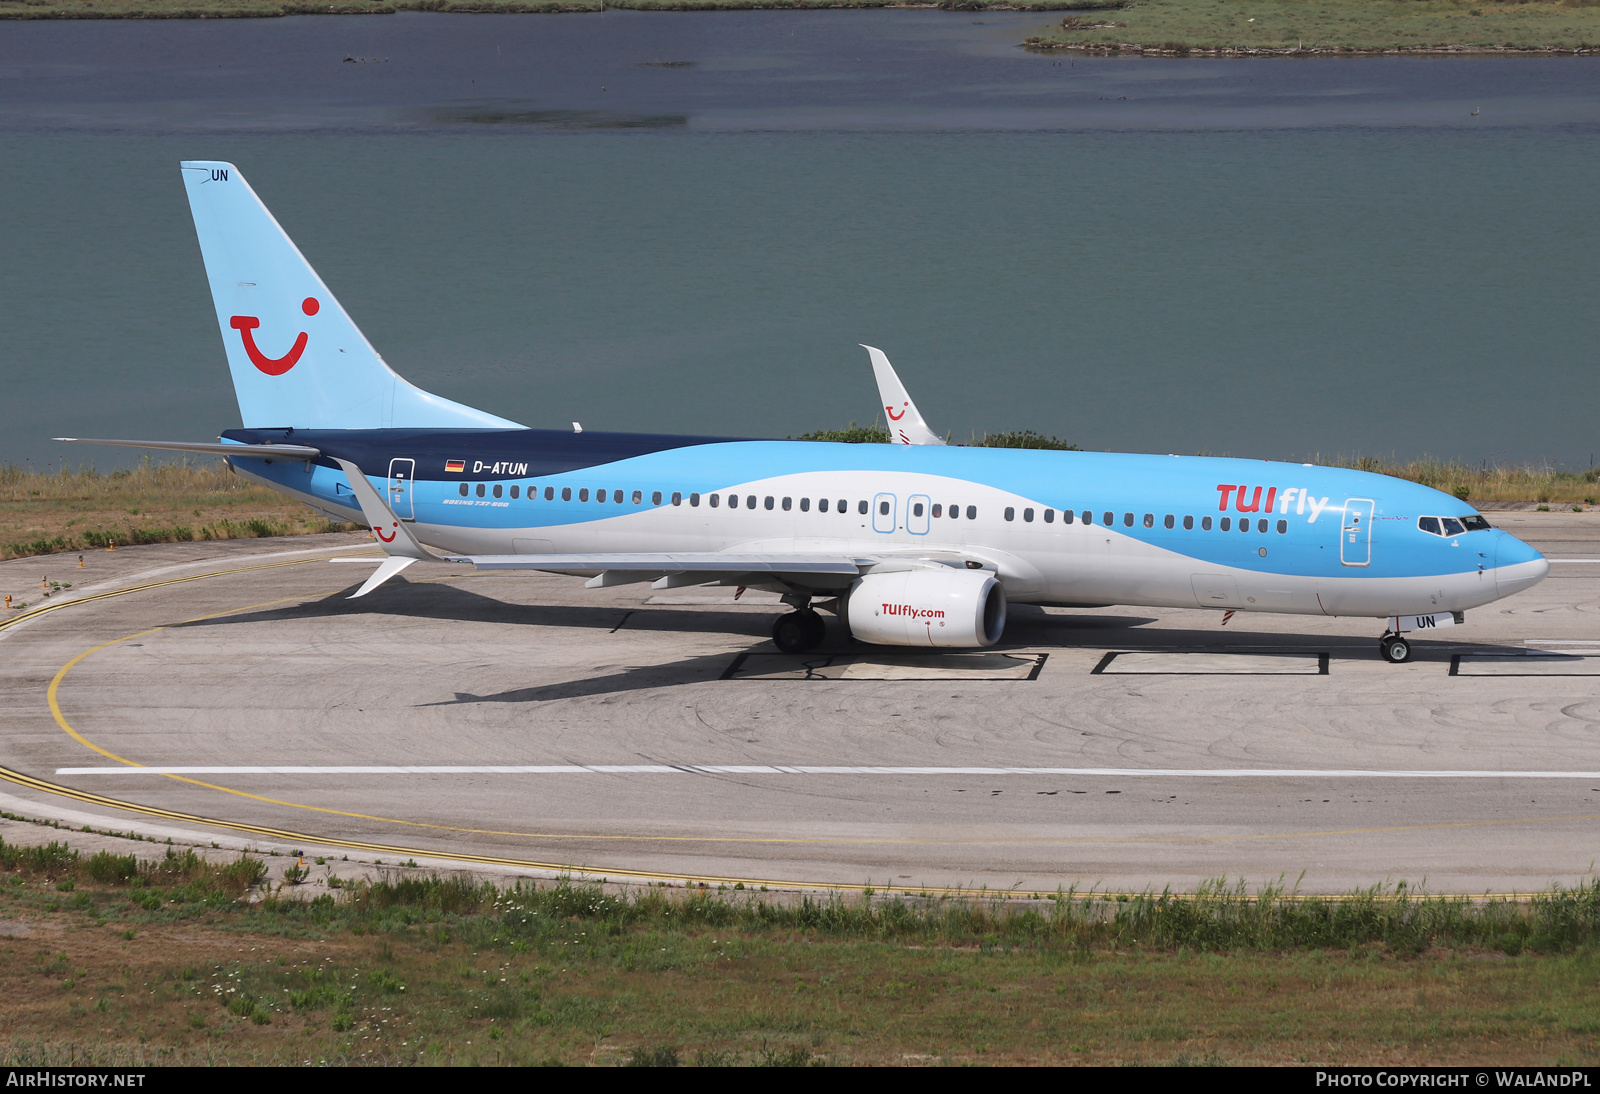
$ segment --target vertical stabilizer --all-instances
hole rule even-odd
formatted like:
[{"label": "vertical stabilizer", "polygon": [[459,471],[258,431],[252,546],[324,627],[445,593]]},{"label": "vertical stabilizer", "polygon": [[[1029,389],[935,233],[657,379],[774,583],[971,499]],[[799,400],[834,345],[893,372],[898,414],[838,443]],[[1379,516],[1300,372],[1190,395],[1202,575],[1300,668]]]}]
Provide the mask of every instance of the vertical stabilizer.
[{"label": "vertical stabilizer", "polygon": [[929,429],[894,370],[884,352],[876,348],[862,345],[869,352],[882,404],[888,417],[888,425],[892,442],[910,445],[944,445],[945,441]]},{"label": "vertical stabilizer", "polygon": [[239,172],[227,162],[184,161],[182,171],[244,425],[248,427],[349,428],[518,428],[518,424],[422,391],[395,374],[372,347]]}]

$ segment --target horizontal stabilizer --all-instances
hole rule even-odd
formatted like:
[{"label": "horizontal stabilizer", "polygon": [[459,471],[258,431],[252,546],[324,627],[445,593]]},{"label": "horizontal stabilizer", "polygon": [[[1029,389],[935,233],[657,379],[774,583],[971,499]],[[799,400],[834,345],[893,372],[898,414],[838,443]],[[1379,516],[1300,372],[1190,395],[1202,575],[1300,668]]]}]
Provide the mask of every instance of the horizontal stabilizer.
[{"label": "horizontal stabilizer", "polygon": [[378,568],[349,599],[355,599],[365,595],[384,583],[418,560],[407,556],[392,555],[385,558]]},{"label": "horizontal stabilizer", "polygon": [[55,441],[163,450],[208,455],[279,458],[302,460],[317,459],[321,454],[320,450],[309,446],[289,444],[242,444],[215,442],[205,443],[56,437]]}]

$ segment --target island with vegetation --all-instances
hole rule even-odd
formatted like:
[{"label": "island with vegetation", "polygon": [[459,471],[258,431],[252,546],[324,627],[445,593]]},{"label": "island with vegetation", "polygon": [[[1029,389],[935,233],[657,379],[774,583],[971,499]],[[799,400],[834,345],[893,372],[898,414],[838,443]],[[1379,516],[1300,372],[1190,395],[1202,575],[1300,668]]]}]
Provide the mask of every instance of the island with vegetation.
[{"label": "island with vegetation", "polygon": [[0,0],[0,19],[182,19],[272,17],[317,14],[390,14],[401,11],[501,14],[552,14],[620,9],[655,11],[703,11],[756,9],[936,9],[960,12],[1005,11],[1068,13],[1060,22],[1022,43],[1031,49],[1156,56],[1241,56],[1426,53],[1584,53],[1600,49],[1600,0],[1322,0],[1314,5],[1295,0],[935,0],[929,3],[900,0]]}]

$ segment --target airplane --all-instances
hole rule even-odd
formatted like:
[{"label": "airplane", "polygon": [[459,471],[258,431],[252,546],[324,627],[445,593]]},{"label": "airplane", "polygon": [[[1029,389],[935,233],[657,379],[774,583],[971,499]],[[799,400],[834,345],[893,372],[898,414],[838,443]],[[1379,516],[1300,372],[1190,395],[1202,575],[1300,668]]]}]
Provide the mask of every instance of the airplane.
[{"label": "airplane", "polygon": [[[338,519],[367,524],[388,556],[354,595],[363,597],[415,562],[469,564],[480,570],[530,570],[586,577],[589,589],[648,582],[657,590],[709,584],[771,590],[794,610],[776,619],[772,640],[785,653],[815,648],[827,634],[819,610],[833,612],[859,642],[893,646],[982,649],[1001,641],[1010,603],[1076,607],[1123,605],[1383,619],[1380,653],[1393,664],[1412,659],[1410,633],[1464,623],[1464,612],[1531,587],[1549,572],[1546,559],[1451,495],[1415,483],[1358,470],[1246,459],[948,446],[933,443],[853,444],[532,428],[418,389],[388,367],[232,163],[186,160],[181,167],[243,424],[210,442],[91,441],[223,456],[232,470]],[[896,378],[885,398],[909,440],[932,436]],[[879,378],[894,375],[881,351],[870,350]]]}]

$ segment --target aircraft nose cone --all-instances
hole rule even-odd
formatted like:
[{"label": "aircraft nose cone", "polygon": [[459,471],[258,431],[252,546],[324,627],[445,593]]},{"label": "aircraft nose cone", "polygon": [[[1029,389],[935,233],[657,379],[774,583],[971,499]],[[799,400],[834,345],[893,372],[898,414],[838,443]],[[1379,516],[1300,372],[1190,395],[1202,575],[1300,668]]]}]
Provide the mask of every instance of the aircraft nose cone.
[{"label": "aircraft nose cone", "polygon": [[1495,562],[1496,586],[1499,595],[1504,597],[1528,588],[1542,580],[1548,573],[1549,563],[1540,552],[1508,533],[1497,531]]}]

